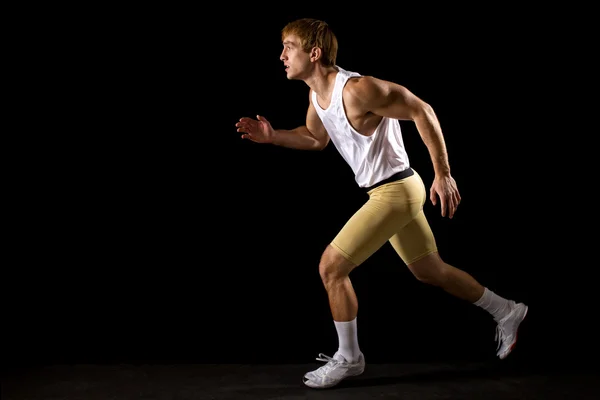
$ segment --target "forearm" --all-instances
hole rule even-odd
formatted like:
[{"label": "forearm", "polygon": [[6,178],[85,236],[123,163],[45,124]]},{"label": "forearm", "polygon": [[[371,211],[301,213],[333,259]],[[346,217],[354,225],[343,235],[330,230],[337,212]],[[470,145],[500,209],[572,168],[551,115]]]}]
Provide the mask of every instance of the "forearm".
[{"label": "forearm", "polygon": [[430,106],[426,106],[414,120],[418,131],[428,149],[433,165],[436,176],[450,175],[450,169],[447,150],[439,122],[433,110]]},{"label": "forearm", "polygon": [[315,138],[305,126],[303,126],[289,130],[275,130],[275,132],[272,144],[279,146],[301,150],[318,150],[322,149],[321,143]]}]

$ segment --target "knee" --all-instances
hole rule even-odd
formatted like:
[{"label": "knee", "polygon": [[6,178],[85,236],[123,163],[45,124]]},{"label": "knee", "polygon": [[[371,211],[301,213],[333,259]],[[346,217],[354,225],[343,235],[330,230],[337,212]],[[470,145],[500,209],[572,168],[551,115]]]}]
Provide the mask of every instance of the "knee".
[{"label": "knee", "polygon": [[437,286],[442,286],[449,276],[449,269],[446,263],[444,263],[438,255],[434,254],[426,257],[408,266],[411,271],[417,280],[424,283]]},{"label": "knee", "polygon": [[347,277],[353,268],[353,266],[346,260],[334,249],[330,246],[328,246],[321,258],[319,265],[319,272],[321,279],[326,286],[330,283],[338,281]]},{"label": "knee", "polygon": [[331,282],[338,280],[344,277],[344,274],[340,270],[340,269],[333,260],[322,259],[319,264],[319,272],[321,279],[326,285]]}]

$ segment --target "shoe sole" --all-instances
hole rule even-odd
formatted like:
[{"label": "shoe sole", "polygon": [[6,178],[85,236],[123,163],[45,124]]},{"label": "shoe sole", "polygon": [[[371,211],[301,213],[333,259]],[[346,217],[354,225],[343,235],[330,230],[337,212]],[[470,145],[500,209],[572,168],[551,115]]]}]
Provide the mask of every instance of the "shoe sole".
[{"label": "shoe sole", "polygon": [[340,384],[342,381],[354,378],[355,377],[362,375],[364,372],[364,368],[358,373],[356,373],[352,375],[348,375],[348,376],[336,382],[323,386],[311,386],[306,383],[311,381],[303,376],[302,380],[303,384],[312,389],[326,389],[331,388]]}]

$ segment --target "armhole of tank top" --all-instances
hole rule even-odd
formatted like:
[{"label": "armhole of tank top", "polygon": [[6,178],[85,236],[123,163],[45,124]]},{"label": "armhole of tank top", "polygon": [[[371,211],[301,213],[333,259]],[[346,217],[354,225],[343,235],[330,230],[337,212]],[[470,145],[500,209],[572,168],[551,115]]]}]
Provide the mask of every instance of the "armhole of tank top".
[{"label": "armhole of tank top", "polygon": [[351,74],[353,75],[348,75],[345,81],[341,86],[338,92],[339,99],[337,99],[339,106],[340,111],[342,114],[345,121],[348,125],[353,134],[360,136],[358,137],[366,138],[370,140],[374,139],[376,134],[379,130],[384,121],[385,118],[382,118],[376,128],[373,134],[369,136],[365,136],[356,130],[349,121],[348,116],[346,112],[346,108],[344,104],[343,95],[343,90],[348,83],[350,79],[354,78],[358,78],[363,75],[357,75]]}]

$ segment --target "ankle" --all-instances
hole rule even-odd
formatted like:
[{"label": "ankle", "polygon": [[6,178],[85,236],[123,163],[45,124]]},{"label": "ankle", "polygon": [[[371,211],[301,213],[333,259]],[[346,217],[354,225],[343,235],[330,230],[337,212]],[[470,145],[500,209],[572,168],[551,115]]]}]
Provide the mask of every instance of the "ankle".
[{"label": "ankle", "polygon": [[357,319],[355,318],[350,321],[334,321],[335,327],[338,334],[338,349],[337,353],[344,357],[348,362],[353,363],[358,361],[360,354],[360,350],[358,342],[357,327]]},{"label": "ankle", "polygon": [[357,348],[339,347],[336,353],[336,355],[340,355],[349,363],[353,364],[358,362],[360,358],[361,351]]},{"label": "ankle", "polygon": [[480,299],[473,303],[475,305],[483,309],[491,314],[495,321],[499,321],[511,312],[514,307],[514,302],[508,300],[496,294],[492,291],[484,287],[484,292]]}]

